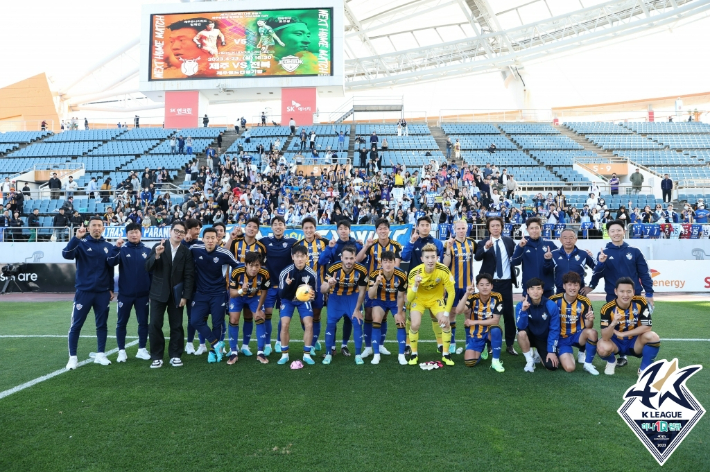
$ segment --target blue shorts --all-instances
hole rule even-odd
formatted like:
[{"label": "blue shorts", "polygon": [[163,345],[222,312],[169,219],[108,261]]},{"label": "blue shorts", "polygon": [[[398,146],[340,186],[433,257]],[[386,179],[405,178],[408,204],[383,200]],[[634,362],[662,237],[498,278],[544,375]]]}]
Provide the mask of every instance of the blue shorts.
[{"label": "blue shorts", "polygon": [[312,308],[313,310],[322,309],[324,305],[324,294],[319,291],[316,294],[315,299],[311,302]]},{"label": "blue shorts", "polygon": [[365,308],[372,308],[374,305],[375,300],[370,299],[370,298],[366,291],[364,304]]},{"label": "blue shorts", "polygon": [[453,303],[454,310],[462,298],[467,298],[467,296],[466,289],[456,288],[455,290],[454,305]]},{"label": "blue shorts", "polygon": [[327,307],[327,317],[328,321],[334,321],[336,322],[345,316],[352,320],[353,313],[357,307],[358,292],[351,295],[338,295],[330,294]]},{"label": "blue shorts", "polygon": [[618,355],[630,355],[636,357],[641,357],[641,354],[637,354],[634,350],[634,346],[638,336],[635,336],[630,339],[620,339],[616,336],[612,336],[612,340],[618,348]]},{"label": "blue shorts", "polygon": [[282,300],[279,311],[279,317],[282,318],[286,317],[291,318],[293,315],[295,309],[298,309],[299,314],[301,318],[309,317],[313,317],[312,304],[311,302],[307,302],[293,301]]},{"label": "blue shorts", "polygon": [[372,300],[372,307],[379,307],[383,309],[386,315],[388,311],[392,313],[392,315],[396,315],[398,312],[398,305],[396,301],[390,301]]},{"label": "blue shorts", "polygon": [[241,296],[229,299],[229,306],[228,313],[241,313],[245,306],[251,310],[252,314],[256,313],[259,302],[260,297],[258,296],[246,297]]},{"label": "blue shorts", "polygon": [[564,338],[560,337],[558,341],[558,355],[567,354],[573,354],[573,347],[581,347],[579,340],[582,332],[580,331],[571,336]]},{"label": "blue shorts", "polygon": [[466,339],[466,350],[472,350],[480,353],[485,349],[485,345],[488,338],[488,333],[484,336],[480,338],[472,337],[469,335],[468,330],[466,330],[467,334]]},{"label": "blue shorts", "polygon": [[279,291],[278,287],[273,287],[268,289],[264,304],[264,310],[271,308],[276,308],[281,304],[281,300],[279,296]]}]

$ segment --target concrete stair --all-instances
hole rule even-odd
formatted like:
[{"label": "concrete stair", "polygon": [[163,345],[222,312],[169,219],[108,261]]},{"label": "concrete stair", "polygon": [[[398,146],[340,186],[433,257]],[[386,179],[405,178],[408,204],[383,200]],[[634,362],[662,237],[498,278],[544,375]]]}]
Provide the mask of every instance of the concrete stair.
[{"label": "concrete stair", "polygon": [[564,126],[557,127],[561,134],[568,137],[583,146],[585,151],[591,151],[595,153],[601,157],[612,159],[615,157],[612,152],[605,150],[589,141],[582,136],[577,134]]}]

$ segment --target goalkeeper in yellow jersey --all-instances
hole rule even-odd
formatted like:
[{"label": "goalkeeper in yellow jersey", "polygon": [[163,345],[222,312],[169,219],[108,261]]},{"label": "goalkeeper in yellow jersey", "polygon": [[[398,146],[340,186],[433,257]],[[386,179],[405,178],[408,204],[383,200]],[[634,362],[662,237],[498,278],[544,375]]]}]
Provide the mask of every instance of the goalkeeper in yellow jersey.
[{"label": "goalkeeper in yellow jersey", "polygon": [[[427,308],[434,314],[442,330],[443,352],[443,362],[450,366],[454,365],[449,353],[449,348],[451,340],[451,332],[449,317],[453,305],[455,294],[454,279],[449,269],[444,265],[437,262],[437,247],[433,244],[427,244],[421,248],[421,256],[423,263],[413,269],[409,274],[407,300],[410,304],[410,318],[411,324],[409,334],[412,351],[409,364],[418,365],[418,348],[419,330],[423,313]],[[445,303],[444,290],[448,296]]]}]

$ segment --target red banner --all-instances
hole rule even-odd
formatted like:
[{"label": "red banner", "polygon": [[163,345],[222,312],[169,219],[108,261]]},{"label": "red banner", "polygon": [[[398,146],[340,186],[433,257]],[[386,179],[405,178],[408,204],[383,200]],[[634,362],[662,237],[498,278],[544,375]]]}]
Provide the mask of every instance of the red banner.
[{"label": "red banner", "polygon": [[175,92],[165,91],[165,128],[194,128],[200,126],[199,119],[199,91],[185,91]]},{"label": "red banner", "polygon": [[649,110],[648,113],[648,121],[650,122],[654,122],[655,116],[655,114],[653,110]]},{"label": "red banner", "polygon": [[286,127],[292,117],[296,122],[297,126],[309,126],[313,124],[313,115],[316,111],[316,88],[283,88],[281,99],[282,104],[281,111],[281,124]]}]

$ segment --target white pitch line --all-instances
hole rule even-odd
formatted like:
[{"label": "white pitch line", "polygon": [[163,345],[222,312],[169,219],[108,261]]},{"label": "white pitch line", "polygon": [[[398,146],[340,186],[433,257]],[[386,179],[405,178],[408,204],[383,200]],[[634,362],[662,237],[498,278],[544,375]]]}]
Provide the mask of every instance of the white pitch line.
[{"label": "white pitch line", "polygon": [[[0,392],[0,399],[1,399],[42,382],[69,371],[65,368],[64,368],[25,383],[2,392]],[[94,359],[90,358],[77,364],[77,368],[83,366],[89,363],[94,363]],[[108,356],[118,352],[118,348],[110,350],[105,354]],[[126,344],[126,348],[138,344],[138,340]]]}]

